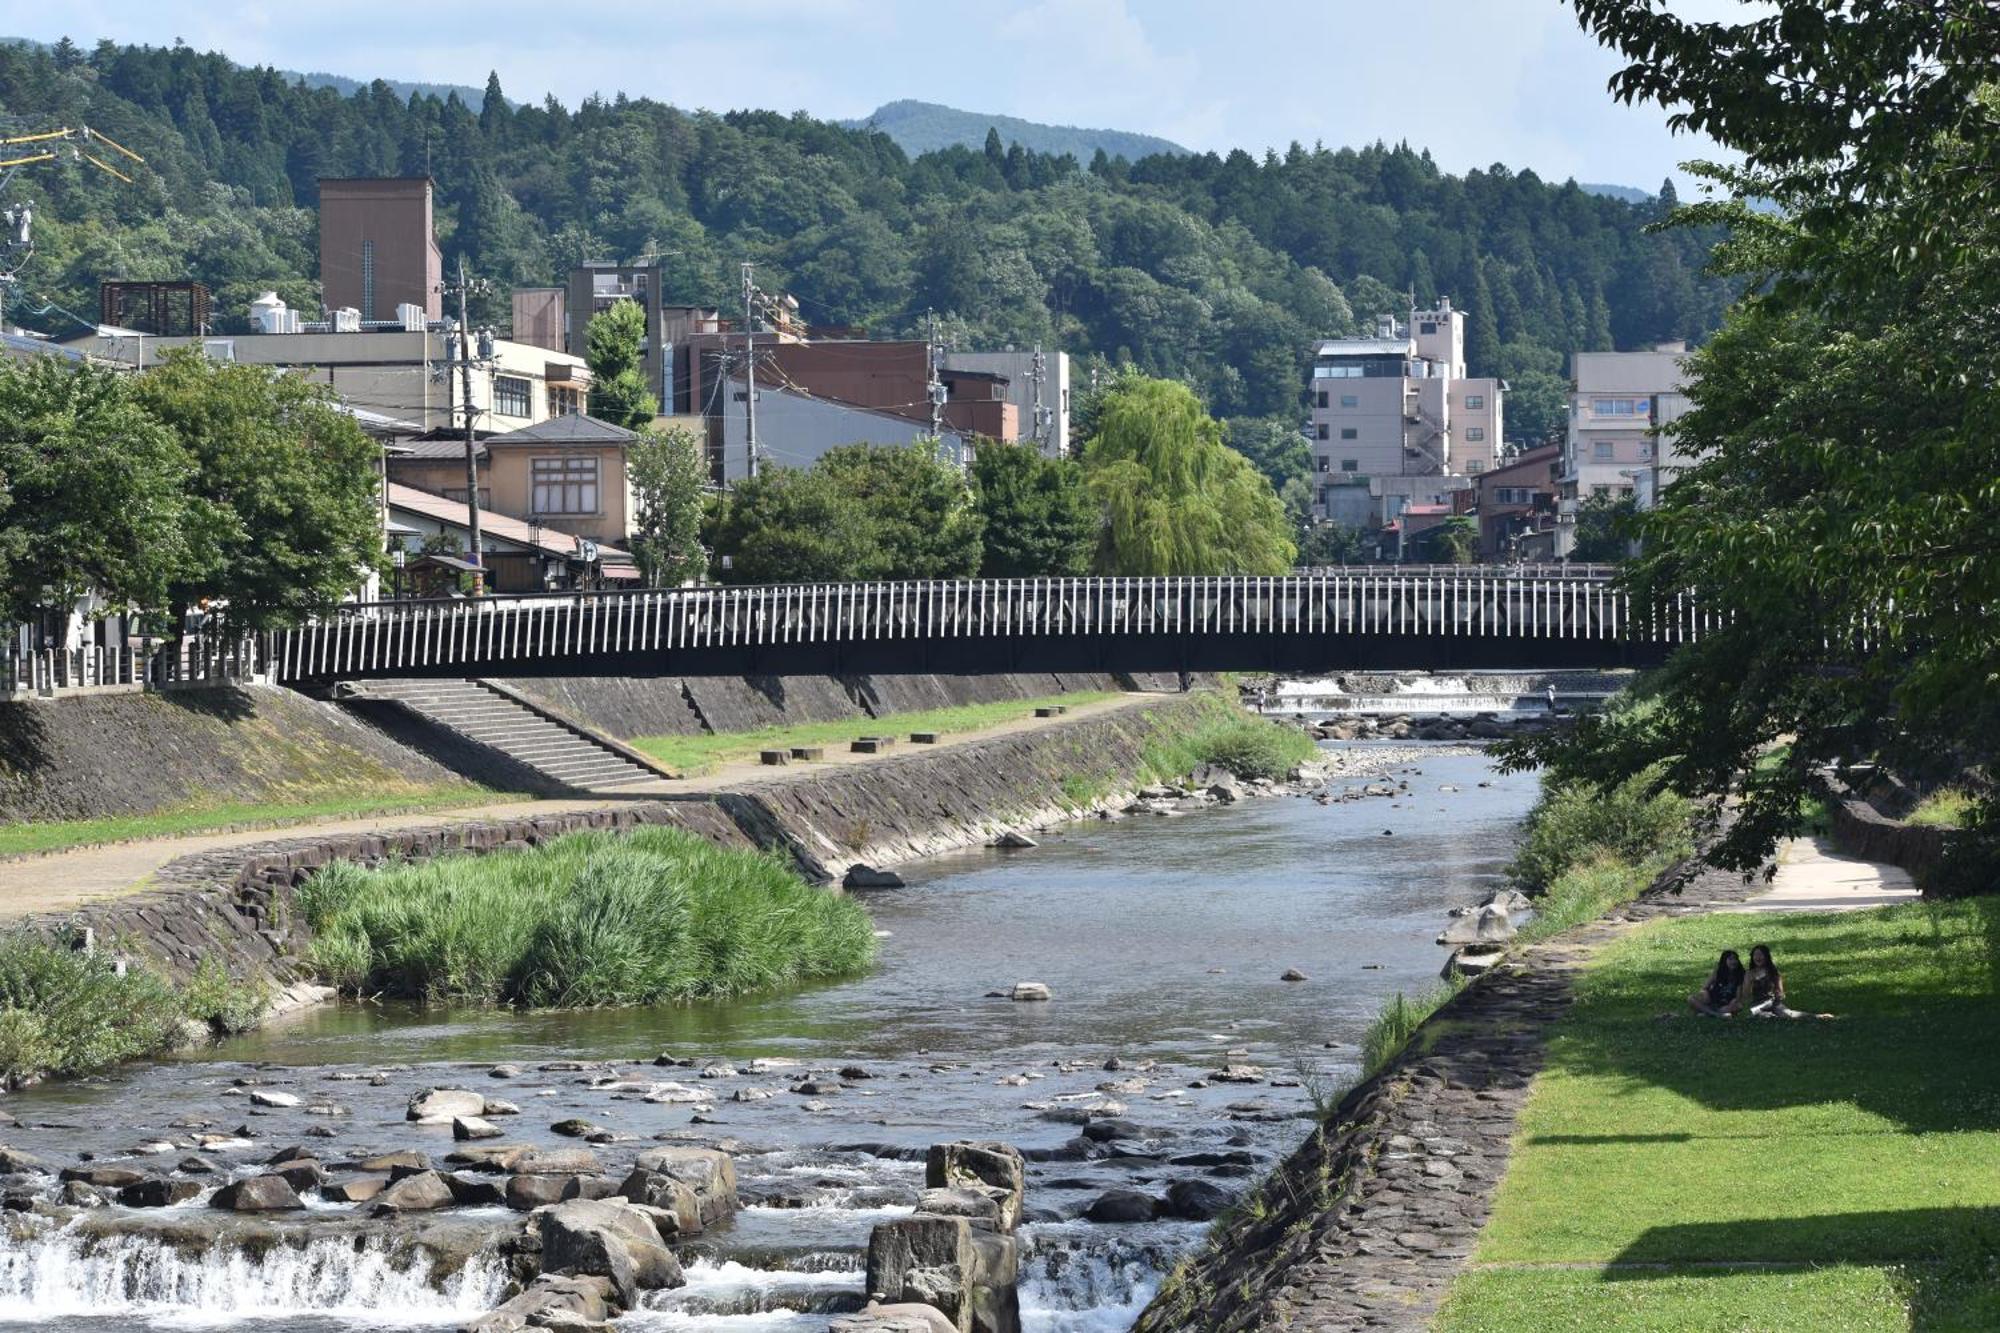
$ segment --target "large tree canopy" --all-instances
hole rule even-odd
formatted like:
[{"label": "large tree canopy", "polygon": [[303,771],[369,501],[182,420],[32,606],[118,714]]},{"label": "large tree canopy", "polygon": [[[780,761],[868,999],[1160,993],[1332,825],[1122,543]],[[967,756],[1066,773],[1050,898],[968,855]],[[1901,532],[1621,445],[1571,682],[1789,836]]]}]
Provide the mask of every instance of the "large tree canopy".
[{"label": "large tree canopy", "polygon": [[1032,447],[988,441],[979,444],[973,470],[976,503],[984,522],[980,575],[990,577],[1075,576],[1088,573],[1102,518],[1086,487],[1081,468],[1072,458],[1047,458]]},{"label": "large tree canopy", "polygon": [[[1738,198],[1772,200],[1779,213],[1714,202],[1687,211],[1733,230],[1718,260],[1755,290],[1692,363],[1691,410],[1676,423],[1679,445],[1697,461],[1637,523],[1645,548],[1628,576],[1641,599],[1692,594],[1711,615],[1706,636],[1676,653],[1647,704],[1580,727],[1573,737],[1516,747],[1513,757],[1600,779],[1662,762],[1665,782],[1716,803],[1738,794],[1741,814],[1715,856],[1752,867],[1795,822],[1801,797],[1820,790],[1823,764],[1865,758],[1990,769],[2000,737],[2000,637],[1991,615],[2000,602],[2000,325],[2000,107],[1994,83],[2000,12],[1982,0],[1908,0],[1896,5],[1830,6],[1817,0],[1778,0],[1768,16],[1735,25],[1692,25],[1639,0],[1572,0],[1587,26],[1631,60],[1613,84],[1626,98],[1656,100],[1745,156],[1743,168],[1711,173]],[[1755,762],[1777,740],[1789,741],[1782,765]],[[1959,840],[1963,857],[1988,844],[1978,835]],[[1980,814],[1989,838],[1995,815],[1989,796]]]},{"label": "large tree canopy", "polygon": [[1222,429],[1185,385],[1134,375],[1125,377],[1106,394],[1096,416],[1096,432],[1085,447],[1084,464],[1091,491],[1106,513],[1095,564],[1099,572],[1124,575],[1277,574],[1290,569],[1295,553],[1284,511],[1264,476],[1242,455],[1224,444]]}]

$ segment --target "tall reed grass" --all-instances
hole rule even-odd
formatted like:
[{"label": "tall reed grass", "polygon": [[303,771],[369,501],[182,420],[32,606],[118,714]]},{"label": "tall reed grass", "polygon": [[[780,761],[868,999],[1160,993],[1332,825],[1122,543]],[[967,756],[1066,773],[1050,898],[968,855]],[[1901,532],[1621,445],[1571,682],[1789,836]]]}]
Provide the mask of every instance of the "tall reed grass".
[{"label": "tall reed grass", "polygon": [[315,937],[307,958],[325,980],[349,994],[386,994],[434,1003],[507,1004],[541,1008],[654,1004],[743,994],[865,971],[876,954],[871,920],[854,900],[810,886],[773,855],[721,848],[680,829],[643,829],[624,836],[593,832],[571,834],[521,854],[453,857],[372,872],[347,864],[330,865],[300,888],[300,908]]},{"label": "tall reed grass", "polygon": [[1254,716],[1218,695],[1199,696],[1200,717],[1193,725],[1156,732],[1142,748],[1147,775],[1162,782],[1181,779],[1205,764],[1215,764],[1245,779],[1282,779],[1294,767],[1318,757],[1318,748],[1314,739],[1300,728]]}]

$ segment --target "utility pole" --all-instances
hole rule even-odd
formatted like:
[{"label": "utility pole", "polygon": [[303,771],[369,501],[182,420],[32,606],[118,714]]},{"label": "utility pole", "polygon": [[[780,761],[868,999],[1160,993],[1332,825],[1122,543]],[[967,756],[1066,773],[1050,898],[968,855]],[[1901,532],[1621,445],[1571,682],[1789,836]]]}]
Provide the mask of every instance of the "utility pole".
[{"label": "utility pole", "polygon": [[1045,356],[1038,344],[1033,354],[1030,379],[1032,388],[1032,421],[1031,434],[1038,447],[1046,451],[1049,447],[1053,414],[1044,404],[1042,394],[1046,363]]},{"label": "utility pole", "polygon": [[754,480],[758,474],[758,447],[756,415],[755,350],[754,339],[755,331],[753,265],[749,262],[742,262],[741,268],[744,308],[746,390],[746,428],[747,440],[746,477]]},{"label": "utility pole", "polygon": [[[931,435],[934,441],[942,442],[944,409],[946,401],[946,390],[941,378],[943,354],[938,335],[937,321],[934,311],[927,311],[927,395],[931,410]],[[962,469],[967,462],[963,448],[958,451],[958,463]]]},{"label": "utility pole", "polygon": [[459,322],[457,344],[461,398],[464,414],[464,458],[466,471],[469,541],[468,559],[472,566],[472,597],[483,597],[485,590],[485,576],[482,557],[483,543],[478,487],[477,448],[472,390],[472,358],[469,323],[469,295],[472,284],[467,280],[462,255],[458,262],[458,275],[455,289],[459,304]]}]

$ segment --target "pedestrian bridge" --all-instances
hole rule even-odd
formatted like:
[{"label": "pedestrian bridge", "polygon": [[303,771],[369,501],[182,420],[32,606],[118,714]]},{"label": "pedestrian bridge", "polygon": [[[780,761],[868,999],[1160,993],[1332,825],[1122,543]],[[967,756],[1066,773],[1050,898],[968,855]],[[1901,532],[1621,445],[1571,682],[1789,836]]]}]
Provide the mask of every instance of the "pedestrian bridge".
[{"label": "pedestrian bridge", "polygon": [[1280,577],[1053,578],[680,588],[353,604],[305,626],[263,635],[256,654],[277,681],[308,686],[340,680],[445,675],[737,675],[1240,670],[1299,672],[1378,669],[1602,667],[1651,664],[1701,629],[1692,604],[1637,610],[1603,567],[1412,567],[1338,568]]}]

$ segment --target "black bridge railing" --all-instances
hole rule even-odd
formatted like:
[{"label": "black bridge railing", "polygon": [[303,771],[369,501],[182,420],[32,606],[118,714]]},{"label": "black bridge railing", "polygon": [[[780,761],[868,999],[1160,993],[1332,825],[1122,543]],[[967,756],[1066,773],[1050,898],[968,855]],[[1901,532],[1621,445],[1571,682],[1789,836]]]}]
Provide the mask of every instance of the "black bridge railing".
[{"label": "black bridge railing", "polygon": [[1603,567],[1406,567],[1338,568],[1286,576],[1030,579],[702,587],[352,604],[301,628],[270,633],[262,645],[267,668],[280,681],[331,679],[347,674],[530,662],[711,649],[781,650],[788,645],[861,645],[883,641],[1068,640],[1125,636],[1413,636],[1675,643],[1694,637],[1703,625],[1687,600],[1637,616]]}]

